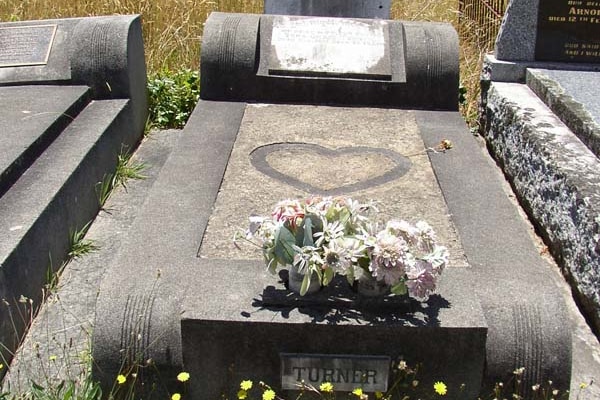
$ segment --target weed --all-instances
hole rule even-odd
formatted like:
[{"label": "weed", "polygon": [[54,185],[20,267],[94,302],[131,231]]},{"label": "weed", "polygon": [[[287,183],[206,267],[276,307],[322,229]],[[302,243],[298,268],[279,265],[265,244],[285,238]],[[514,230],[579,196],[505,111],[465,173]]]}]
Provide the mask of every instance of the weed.
[{"label": "weed", "polygon": [[193,71],[189,69],[184,69],[177,71],[173,71],[165,69],[158,73],[152,74],[148,78],[149,106],[150,120],[152,125],[158,128],[182,128],[186,123],[198,100],[200,92],[198,71]]},{"label": "weed", "polygon": [[97,182],[95,187],[99,205],[103,208],[110,195],[113,188],[112,183],[113,183],[114,175],[112,174],[105,174],[100,182]]},{"label": "weed", "polygon": [[126,189],[126,185],[127,181],[131,179],[140,180],[146,178],[142,173],[147,166],[143,163],[137,162],[133,162],[130,153],[122,153],[118,155],[117,165],[115,173],[112,178],[111,186],[113,188],[120,185]]},{"label": "weed", "polygon": [[68,253],[68,259],[71,260],[75,259],[98,249],[98,245],[97,247],[92,240],[86,239],[84,238],[89,228],[92,221],[91,221],[86,224],[79,230],[76,229],[70,230],[70,250]]},{"label": "weed", "polygon": [[145,179],[145,177],[142,173],[146,167],[144,163],[132,161],[131,154],[123,152],[117,156],[117,164],[114,174],[104,174],[102,181],[96,183],[96,192],[99,204],[103,208],[115,187],[119,186],[119,185],[126,189],[126,184],[129,179]]}]

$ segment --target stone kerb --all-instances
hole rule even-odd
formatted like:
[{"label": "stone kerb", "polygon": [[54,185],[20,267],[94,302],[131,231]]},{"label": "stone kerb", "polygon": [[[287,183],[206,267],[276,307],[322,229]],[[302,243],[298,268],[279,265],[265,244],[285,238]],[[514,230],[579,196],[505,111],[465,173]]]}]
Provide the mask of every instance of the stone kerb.
[{"label": "stone kerb", "polygon": [[17,315],[29,315],[27,302],[18,302],[21,297],[31,299],[35,308],[41,299],[42,289],[47,282],[49,272],[56,271],[67,257],[71,233],[81,229],[94,218],[100,207],[98,186],[115,170],[118,155],[135,147],[142,135],[147,113],[146,74],[140,18],[137,15],[28,21],[0,24],[0,36],[3,46],[0,51],[0,122],[4,126],[0,149],[0,297],[9,303],[0,307],[0,324],[1,362],[7,365],[28,323]]},{"label": "stone kerb", "polygon": [[495,55],[486,55],[481,78],[482,92],[480,127],[492,152],[502,165],[529,214],[545,237],[550,249],[573,287],[573,292],[596,333],[600,332],[600,302],[597,287],[600,280],[595,271],[598,249],[596,245],[598,232],[597,212],[599,195],[596,190],[598,155],[600,151],[598,105],[594,89],[600,74],[600,6],[595,2],[575,0],[512,0],[508,7],[496,42]]},{"label": "stone kerb", "polygon": [[369,18],[390,19],[391,0],[265,0],[264,9],[265,14],[295,15],[333,17],[358,18]]},{"label": "stone kerb", "polygon": [[288,16],[212,13],[205,24],[201,59],[201,98],[208,100],[253,101],[374,105],[408,108],[458,110],[458,40],[456,32],[449,24],[438,23]]}]

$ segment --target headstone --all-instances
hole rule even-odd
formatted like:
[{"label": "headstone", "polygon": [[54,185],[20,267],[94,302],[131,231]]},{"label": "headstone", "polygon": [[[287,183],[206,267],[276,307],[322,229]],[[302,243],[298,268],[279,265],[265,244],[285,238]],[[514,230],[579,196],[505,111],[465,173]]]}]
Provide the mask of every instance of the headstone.
[{"label": "headstone", "polygon": [[458,39],[455,31],[449,24],[372,20],[356,20],[333,18],[213,13],[209,18],[204,33],[205,40],[202,49],[201,82],[201,96],[206,99],[299,102],[309,101],[322,103],[390,106],[408,108],[427,108],[456,110],[458,106]]},{"label": "headstone", "polygon": [[336,17],[355,18],[369,18],[390,19],[391,0],[265,0],[265,14],[295,15],[310,16]]},{"label": "headstone", "polygon": [[[420,390],[430,392],[434,381],[443,380],[450,388],[447,398],[476,398],[483,384],[491,387],[519,367],[526,367],[523,382],[526,397],[534,384],[552,379],[560,390],[569,387],[571,364],[571,339],[561,298],[530,235],[530,231],[502,186],[503,178],[484,155],[457,112],[458,60],[456,33],[448,24],[310,17],[212,13],[205,25],[201,60],[201,98],[176,148],[165,164],[133,227],[135,232],[105,276],[98,300],[94,338],[94,374],[109,388],[121,367],[139,353],[160,371],[188,370],[193,377],[186,389],[193,399],[235,398],[241,380],[264,381],[280,393],[304,377],[317,386],[326,376],[351,386],[357,373],[374,385],[394,361],[421,363]],[[274,276],[266,272],[260,249],[233,247],[232,232],[246,227],[249,214],[267,215],[276,201],[311,195],[345,195],[360,199],[375,199],[384,215],[427,219],[450,250],[451,262],[440,284],[439,293],[422,304],[389,299],[370,301],[359,298],[342,278],[308,298],[290,294],[283,282],[286,272]],[[444,153],[434,151],[444,138],[456,144],[454,150]],[[360,47],[364,55],[351,54]],[[296,38],[296,50],[289,44]],[[339,59],[351,60],[346,66]]]},{"label": "headstone", "polygon": [[585,62],[596,63],[600,62],[600,3],[587,0],[546,0],[539,3],[537,35],[535,55],[535,60],[548,61]]},{"label": "headstone", "polygon": [[140,18],[136,16],[114,16],[110,17],[80,18],[0,23],[0,123],[2,130],[0,141],[0,296],[3,301],[0,311],[0,358],[7,365],[29,321],[18,316],[30,314],[28,307],[37,308],[49,273],[58,269],[67,256],[73,231],[82,229],[97,213],[100,206],[96,186],[115,169],[118,153],[136,146],[142,134],[147,116],[146,74]]},{"label": "headstone", "polygon": [[550,61],[583,62],[597,63],[600,59],[598,52],[600,44],[600,5],[596,2],[584,0],[512,0],[508,7],[496,42],[495,55],[497,59],[509,61]]}]

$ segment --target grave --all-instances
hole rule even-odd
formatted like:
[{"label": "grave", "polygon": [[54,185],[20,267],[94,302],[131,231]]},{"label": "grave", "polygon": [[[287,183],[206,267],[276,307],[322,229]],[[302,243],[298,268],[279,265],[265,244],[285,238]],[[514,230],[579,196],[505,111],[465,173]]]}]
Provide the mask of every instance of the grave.
[{"label": "grave", "polygon": [[269,14],[292,15],[313,16],[334,17],[357,18],[369,18],[390,19],[391,0],[301,0],[265,0],[264,5],[264,13]]},{"label": "grave", "polygon": [[[524,386],[552,379],[558,389],[569,388],[571,364],[571,335],[564,327],[565,307],[523,220],[503,188],[503,180],[458,115],[458,42],[456,33],[448,24],[311,17],[212,13],[205,25],[201,62],[201,98],[131,228],[129,239],[108,269],[98,296],[93,348],[95,375],[110,389],[122,366],[137,362],[152,364],[137,379],[166,382],[169,391],[180,390],[173,378],[183,369],[192,375],[186,389],[191,398],[235,397],[241,380],[265,381],[279,392],[291,389],[299,376],[315,384],[339,368],[335,383],[346,389],[356,384],[355,371],[364,371],[372,390],[384,390],[391,363],[402,358],[412,365],[422,363],[421,390],[430,392],[434,381],[443,380],[450,388],[447,398],[476,397],[483,385],[488,388],[510,376],[514,368],[525,367]],[[270,275],[258,251],[246,248],[236,249],[231,242],[235,230],[246,227],[249,214],[266,215],[278,200],[312,195],[345,195],[377,201],[385,215],[428,219],[451,253],[451,265],[445,272],[437,294],[426,303],[364,302],[341,281],[308,298],[290,295],[283,282],[286,274]],[[455,148],[446,152],[433,151],[442,140],[450,140]]]},{"label": "grave", "polygon": [[137,15],[0,23],[0,122],[3,127],[0,150],[0,297],[3,301],[0,313],[0,362],[7,366],[28,323],[26,316],[40,305],[43,286],[48,283],[47,276],[58,269],[67,256],[73,232],[81,229],[94,218],[100,206],[97,191],[98,184],[115,169],[117,157],[121,151],[133,149],[142,135],[147,113],[145,65],[140,21]]},{"label": "grave", "polygon": [[495,56],[486,56],[482,77],[481,132],[486,138],[491,151],[501,164],[525,207],[531,216],[571,284],[574,294],[596,333],[600,333],[600,289],[598,236],[600,232],[600,222],[597,218],[600,208],[599,174],[600,134],[598,103],[595,87],[600,78],[600,54],[597,50],[600,46],[600,5],[595,2],[572,0],[539,1],[513,1],[509,6],[496,42]]}]

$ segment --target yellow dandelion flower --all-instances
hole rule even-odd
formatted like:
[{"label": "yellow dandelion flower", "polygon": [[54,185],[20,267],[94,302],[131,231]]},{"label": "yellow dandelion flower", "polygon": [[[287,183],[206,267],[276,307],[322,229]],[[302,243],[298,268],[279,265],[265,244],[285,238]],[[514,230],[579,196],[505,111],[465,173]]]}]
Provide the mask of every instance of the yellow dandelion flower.
[{"label": "yellow dandelion flower", "polygon": [[0,369],[1,371],[4,367],[4,366],[1,362],[0,364]]},{"label": "yellow dandelion flower", "polygon": [[363,389],[361,388],[356,388],[352,391],[352,395],[353,394],[359,397],[362,397],[363,393]]},{"label": "yellow dandelion flower", "polygon": [[119,374],[116,379],[118,384],[120,384],[120,385],[125,383],[126,381],[126,376],[121,374]]},{"label": "yellow dandelion flower", "polygon": [[242,389],[237,392],[237,398],[240,400],[245,400],[247,397],[247,391],[243,389]]},{"label": "yellow dandelion flower", "polygon": [[171,396],[171,400],[181,400],[181,395],[179,393],[175,393]]},{"label": "yellow dandelion flower", "polygon": [[378,400],[383,398],[383,396],[384,396],[382,392],[378,391],[376,391],[375,394],[376,399],[378,399]]},{"label": "yellow dandelion flower", "polygon": [[321,382],[320,388],[319,386],[320,391],[324,392],[329,393],[333,391],[333,386],[331,382],[323,382],[322,384]]},{"label": "yellow dandelion flower", "polygon": [[247,391],[251,389],[253,385],[253,382],[250,380],[242,380],[240,384],[240,388],[245,391]]},{"label": "yellow dandelion flower", "polygon": [[57,360],[57,356],[56,355],[52,355],[50,356],[49,357],[49,361],[55,361]]},{"label": "yellow dandelion flower", "polygon": [[442,395],[442,396],[447,394],[447,387],[445,383],[439,381],[434,383],[434,389],[437,394]]},{"label": "yellow dandelion flower", "polygon": [[264,391],[262,396],[262,400],[274,400],[276,395],[274,391],[272,389],[268,389]]},{"label": "yellow dandelion flower", "polygon": [[581,389],[586,389],[588,385],[587,384],[582,382],[582,384],[581,382],[579,386],[580,388]]},{"label": "yellow dandelion flower", "polygon": [[181,382],[185,382],[189,380],[190,376],[191,375],[187,372],[182,372],[177,375],[177,380]]}]

